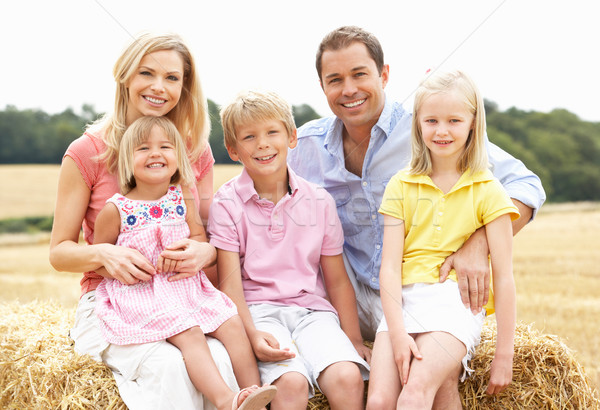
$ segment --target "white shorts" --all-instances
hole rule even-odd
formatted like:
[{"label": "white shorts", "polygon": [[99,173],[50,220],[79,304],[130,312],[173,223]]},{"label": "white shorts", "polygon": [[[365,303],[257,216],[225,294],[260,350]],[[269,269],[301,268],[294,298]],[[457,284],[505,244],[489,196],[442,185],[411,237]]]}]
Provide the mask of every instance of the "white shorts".
[{"label": "white shorts", "polygon": [[[468,364],[476,347],[479,343],[482,327],[486,316],[485,309],[475,315],[463,305],[457,283],[451,280],[446,280],[445,282],[432,284],[418,283],[403,287],[402,298],[403,319],[408,334],[414,334],[438,331],[449,333],[462,342],[466,348],[466,354],[462,361],[463,367],[465,371],[460,379],[464,380],[466,373],[473,373]],[[384,316],[376,332],[388,331],[387,323]]]},{"label": "white shorts", "polygon": [[331,364],[344,361],[357,363],[364,380],[368,379],[369,366],[363,358],[359,355],[346,335],[341,329],[338,317],[335,313],[327,311],[315,311],[300,307],[263,304],[249,305],[249,307],[256,329],[272,334],[278,341],[281,349],[288,348],[296,354],[295,358],[278,362],[258,362],[259,369],[262,383],[272,383],[284,374],[290,372],[297,372],[305,376],[309,382],[309,398],[314,395],[313,385],[318,386],[317,380],[321,372]]},{"label": "white shorts", "polygon": [[[81,298],[77,308],[74,326],[69,333],[75,344],[75,351],[80,354],[88,354],[98,361],[104,362],[113,372],[121,397],[129,409],[135,410],[142,409],[207,409],[216,409],[191,383],[180,351],[173,345],[166,341],[121,346],[108,344],[104,339],[94,312],[95,304],[95,291],[90,291]],[[225,381],[233,391],[239,390],[228,354],[222,343],[212,337],[207,337],[207,342],[216,365]]]},{"label": "white shorts", "polygon": [[357,302],[357,306],[360,328],[363,339],[373,342],[375,338],[376,331],[380,322],[383,317],[383,311],[381,303],[380,291],[372,288],[364,283],[358,281],[355,273],[344,252],[343,258],[346,271],[354,289]]}]

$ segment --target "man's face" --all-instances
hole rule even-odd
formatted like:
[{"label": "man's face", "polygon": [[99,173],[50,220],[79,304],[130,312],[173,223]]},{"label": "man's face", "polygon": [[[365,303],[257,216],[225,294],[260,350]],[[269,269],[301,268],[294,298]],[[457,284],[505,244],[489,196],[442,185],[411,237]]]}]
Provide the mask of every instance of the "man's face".
[{"label": "man's face", "polygon": [[365,44],[358,42],[354,42],[348,47],[337,50],[328,50],[323,53],[322,60],[321,85],[333,113],[341,119],[347,129],[358,128],[364,128],[370,130],[378,120],[385,102],[384,89],[387,83],[389,74],[389,67],[385,65],[380,76],[374,61],[369,54]]}]

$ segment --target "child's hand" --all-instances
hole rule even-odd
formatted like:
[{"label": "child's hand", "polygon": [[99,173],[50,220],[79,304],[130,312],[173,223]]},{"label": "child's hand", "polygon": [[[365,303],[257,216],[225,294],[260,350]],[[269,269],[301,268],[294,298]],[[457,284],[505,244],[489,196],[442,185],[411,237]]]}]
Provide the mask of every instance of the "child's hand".
[{"label": "child's hand", "polygon": [[295,353],[288,348],[280,349],[279,343],[275,337],[272,334],[257,330],[250,336],[250,341],[255,354],[258,360],[265,362],[275,362],[290,359],[295,357]]},{"label": "child's hand", "polygon": [[372,354],[372,350],[363,344],[362,340],[359,342],[352,342],[358,354],[369,364],[370,364]]},{"label": "child's hand", "polygon": [[490,377],[490,381],[487,388],[486,393],[489,394],[495,394],[499,393],[507,386],[511,383],[512,379],[512,359],[502,358],[495,357],[492,362],[491,366]]},{"label": "child's hand", "polygon": [[201,269],[212,264],[216,258],[216,251],[214,247],[206,242],[200,242],[188,239],[183,239],[169,245],[160,255],[157,262],[157,268],[158,272],[175,272],[176,274],[169,278],[169,281],[179,280],[196,275]]},{"label": "child's hand", "polygon": [[400,376],[400,380],[403,386],[407,384],[411,361],[413,356],[417,359],[421,360],[422,356],[413,338],[407,333],[405,333],[392,340],[392,344],[394,353],[394,359]]}]

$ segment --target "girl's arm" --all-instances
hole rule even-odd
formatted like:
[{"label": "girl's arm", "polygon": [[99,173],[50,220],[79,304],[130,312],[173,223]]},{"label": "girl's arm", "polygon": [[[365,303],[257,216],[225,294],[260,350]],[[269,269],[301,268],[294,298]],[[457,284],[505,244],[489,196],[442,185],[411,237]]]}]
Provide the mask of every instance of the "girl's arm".
[{"label": "girl's arm", "polygon": [[193,198],[188,188],[182,186],[182,193],[187,208],[186,221],[190,229],[190,237],[168,245],[158,258],[157,266],[158,272],[178,272],[169,278],[169,281],[174,281],[193,276],[197,274],[200,270],[215,264],[217,255],[216,250],[208,241],[205,229],[201,221],[198,217],[198,211]]},{"label": "girl's arm", "polygon": [[50,262],[55,269],[62,271],[82,272],[106,268],[105,275],[112,277],[121,273],[125,273],[139,280],[148,280],[155,271],[153,267],[145,257],[135,250],[106,243],[87,245],[79,244],[79,235],[84,217],[92,194],[73,159],[67,156],[63,161],[60,172],[50,247]]},{"label": "girl's arm", "polygon": [[241,273],[241,267],[239,253],[218,249],[217,268],[219,275],[219,289],[230,297],[237,307],[238,313],[241,319],[255,355],[260,361],[269,362],[273,362],[290,359],[296,355],[288,349],[280,349],[279,343],[271,334],[257,330],[255,326],[245,299],[243,288]]},{"label": "girl's arm", "polygon": [[337,311],[339,316],[341,328],[346,334],[361,357],[363,357],[369,364],[371,359],[371,350],[364,345],[360,330],[358,316],[355,293],[344,266],[342,254],[332,256],[322,255],[320,259],[320,263],[326,288],[332,304]]},{"label": "girl's arm", "polygon": [[380,274],[380,291],[383,310],[387,322],[395,360],[402,385],[407,383],[412,356],[418,359],[422,358],[414,340],[406,331],[403,320],[402,303],[402,263],[404,251],[404,242],[405,234],[404,221],[384,214],[384,233]]},{"label": "girl's arm", "polygon": [[514,352],[514,337],[516,321],[516,303],[515,286],[512,268],[512,236],[511,217],[506,214],[499,217],[485,226],[486,234],[490,250],[493,275],[493,282],[497,327],[497,341],[495,355],[491,365],[490,380],[486,393],[495,394],[503,390],[512,380],[512,367]]}]

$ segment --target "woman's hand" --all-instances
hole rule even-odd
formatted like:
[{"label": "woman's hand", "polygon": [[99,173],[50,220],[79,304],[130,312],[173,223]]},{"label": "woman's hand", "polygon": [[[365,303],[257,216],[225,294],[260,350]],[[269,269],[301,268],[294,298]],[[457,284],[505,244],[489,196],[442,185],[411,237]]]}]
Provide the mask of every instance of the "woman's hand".
[{"label": "woman's hand", "polygon": [[189,239],[182,239],[171,244],[162,252],[157,261],[157,272],[173,272],[177,273],[169,278],[170,282],[194,276],[205,267],[210,266],[216,261],[216,250],[213,246],[206,242],[200,242]]},{"label": "woman's hand", "polygon": [[114,278],[124,284],[131,285],[150,280],[156,271],[150,262],[139,251],[125,247],[104,243],[93,245],[99,248],[103,267],[95,271],[104,277]]}]

